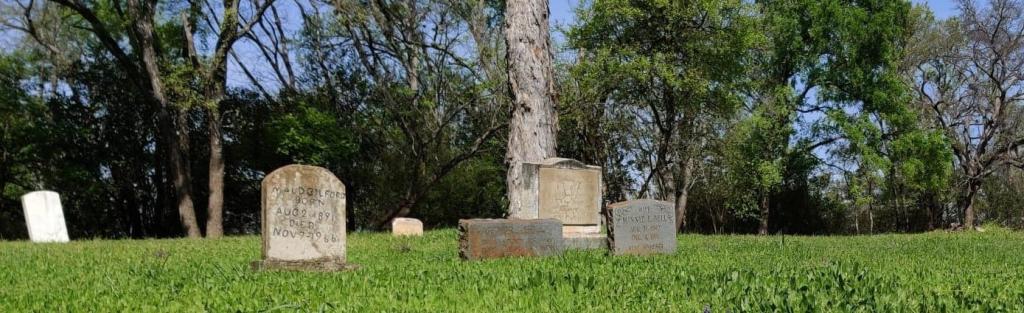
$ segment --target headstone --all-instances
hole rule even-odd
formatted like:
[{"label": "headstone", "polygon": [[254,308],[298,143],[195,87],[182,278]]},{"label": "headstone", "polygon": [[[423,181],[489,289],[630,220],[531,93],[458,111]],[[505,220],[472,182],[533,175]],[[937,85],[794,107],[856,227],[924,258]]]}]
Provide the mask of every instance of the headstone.
[{"label": "headstone", "polygon": [[512,219],[465,219],[459,221],[459,253],[461,258],[465,260],[474,260],[523,256],[546,256],[560,254],[565,248],[561,230],[562,226],[561,222],[555,219],[516,220]]},{"label": "headstone", "polygon": [[27,228],[30,240],[34,242],[69,242],[69,238],[59,194],[52,191],[36,191],[25,194],[21,198]]},{"label": "headstone", "polygon": [[613,255],[643,255],[663,253],[668,254],[674,253],[677,246],[674,205],[669,202],[653,200],[632,200],[609,205],[608,209],[609,217],[609,246]]},{"label": "headstone", "polygon": [[262,260],[253,262],[253,268],[258,270],[269,269],[323,271],[335,271],[355,268],[346,262],[346,221],[345,217],[346,191],[342,182],[328,170],[320,167],[301,165],[288,165],[272,172],[263,179],[261,188],[262,206],[261,210]]},{"label": "headstone", "polygon": [[393,236],[423,236],[423,224],[420,220],[413,218],[394,218],[391,225]]},{"label": "headstone", "polygon": [[523,163],[524,178],[526,182],[526,187],[534,200],[523,204],[523,210],[512,217],[521,219],[554,218],[563,222],[563,233],[568,248],[583,249],[596,249],[605,247],[606,236],[600,232],[602,196],[602,171],[600,167],[585,164],[576,160],[561,158],[550,158],[538,163]]}]

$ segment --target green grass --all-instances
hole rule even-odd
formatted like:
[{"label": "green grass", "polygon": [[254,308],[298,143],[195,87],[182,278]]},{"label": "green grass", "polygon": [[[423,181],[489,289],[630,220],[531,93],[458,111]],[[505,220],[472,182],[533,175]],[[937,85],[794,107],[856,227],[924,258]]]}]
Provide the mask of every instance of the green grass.
[{"label": "green grass", "polygon": [[560,257],[507,259],[467,263],[458,259],[456,233],[452,230],[431,231],[423,238],[393,238],[387,234],[356,233],[349,236],[349,261],[361,265],[357,271],[337,273],[252,272],[248,264],[259,257],[259,237],[237,237],[220,240],[117,240],[78,241],[68,244],[33,244],[26,242],[0,242],[0,312],[98,312],[111,311],[150,312],[256,312],[332,311],[349,312],[485,312],[508,311],[535,312],[599,312],[622,311],[665,312],[699,312],[709,306],[712,312],[819,311],[846,312],[1023,312],[1024,304],[1024,234],[998,230],[969,234],[942,233],[851,237],[784,237],[778,237],[681,235],[676,255],[648,257],[610,257],[601,252],[571,251]]}]

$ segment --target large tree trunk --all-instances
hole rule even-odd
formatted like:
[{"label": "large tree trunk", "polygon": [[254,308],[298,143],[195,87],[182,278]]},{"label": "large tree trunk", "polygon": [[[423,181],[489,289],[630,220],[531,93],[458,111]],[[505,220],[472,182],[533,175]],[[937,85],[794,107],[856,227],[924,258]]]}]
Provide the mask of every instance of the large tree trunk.
[{"label": "large tree trunk", "polygon": [[980,188],[980,180],[970,179],[968,183],[968,192],[965,196],[964,201],[964,224],[963,226],[965,230],[974,230],[975,224],[975,199]]},{"label": "large tree trunk", "polygon": [[214,105],[208,109],[208,135],[209,143],[208,186],[209,190],[208,201],[208,215],[206,231],[207,238],[219,238],[223,236],[223,228],[224,164],[222,142],[221,118],[218,106]]},{"label": "large tree trunk", "polygon": [[186,155],[189,145],[188,137],[187,114],[186,110],[173,108],[166,96],[158,65],[158,57],[154,45],[156,44],[154,36],[153,13],[155,3],[133,0],[128,2],[128,9],[136,20],[132,24],[137,40],[137,45],[140,50],[144,67],[149,83],[150,91],[158,105],[160,124],[163,134],[168,137],[168,151],[170,162],[170,170],[175,191],[179,216],[182,225],[189,238],[200,238],[201,234],[193,207],[190,171]]},{"label": "large tree trunk", "polygon": [[522,168],[522,162],[537,162],[556,155],[557,112],[555,110],[556,103],[549,35],[549,9],[547,0],[508,0],[506,4],[505,31],[507,46],[506,58],[508,66],[509,86],[513,104],[507,155],[508,164],[507,183],[509,202],[509,216],[516,218],[535,218],[535,216],[526,216],[522,210],[529,197],[527,193]]},{"label": "large tree trunk", "polygon": [[183,109],[178,109],[168,108],[168,110],[173,110],[174,117],[172,133],[173,140],[170,144],[170,165],[172,173],[173,187],[176,195],[179,218],[183,228],[189,238],[201,238],[202,236],[196,216],[192,197],[191,172],[187,154],[189,147],[187,111]]},{"label": "large tree trunk", "polygon": [[[222,135],[222,124],[220,108],[221,102],[226,96],[227,62],[227,56],[238,36],[238,8],[239,0],[230,0],[223,3],[223,9],[224,15],[219,35],[205,80],[206,84],[204,92],[206,102],[209,153],[208,168],[208,194],[206,236],[210,238],[219,238],[223,236],[223,228],[224,166]],[[197,70],[201,68],[198,55],[195,50],[195,44],[192,38],[192,26],[185,21],[186,46],[190,49],[188,54],[193,60],[193,65]]]},{"label": "large tree trunk", "polygon": [[[222,122],[220,108],[221,102],[226,96],[227,65],[225,48],[220,48],[214,57],[215,61],[208,78],[208,84],[206,88],[207,112],[207,118],[209,150],[208,175],[208,196],[206,237],[211,238],[219,238],[223,236],[223,216],[224,180],[225,162],[223,157]],[[221,36],[234,36],[233,31]]]}]

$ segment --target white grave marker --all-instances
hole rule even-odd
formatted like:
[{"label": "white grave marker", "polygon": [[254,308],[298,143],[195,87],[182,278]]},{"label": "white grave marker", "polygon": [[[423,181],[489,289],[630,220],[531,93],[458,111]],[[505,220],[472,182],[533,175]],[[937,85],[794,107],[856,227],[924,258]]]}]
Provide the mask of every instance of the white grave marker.
[{"label": "white grave marker", "polygon": [[25,194],[21,198],[26,224],[31,241],[36,242],[69,242],[69,238],[66,226],[62,207],[58,193],[51,191],[36,191]]}]

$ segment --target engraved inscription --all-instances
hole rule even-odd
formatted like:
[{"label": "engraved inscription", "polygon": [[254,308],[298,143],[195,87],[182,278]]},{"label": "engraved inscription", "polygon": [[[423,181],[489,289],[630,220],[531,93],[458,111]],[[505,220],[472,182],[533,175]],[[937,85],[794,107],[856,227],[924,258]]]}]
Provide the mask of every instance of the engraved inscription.
[{"label": "engraved inscription", "polygon": [[598,225],[600,218],[599,214],[600,208],[600,172],[592,169],[577,169],[541,168],[539,180],[539,218],[554,218],[560,220],[566,225]]},{"label": "engraved inscription", "polygon": [[275,224],[271,226],[271,236],[293,238],[300,238],[327,243],[335,243],[340,240],[337,234],[332,234],[330,230],[339,217],[328,206],[330,199],[339,199],[344,200],[344,193],[335,191],[303,187],[293,188],[283,188],[275,187],[271,191],[275,206],[271,209],[274,215]]},{"label": "engraved inscription", "polygon": [[335,176],[325,169],[317,167],[300,165],[290,165],[277,170],[267,176],[263,182],[263,225],[264,257],[268,259],[294,261],[329,259],[340,262],[345,261],[345,205],[346,197],[344,185]]},{"label": "engraved inscription", "polygon": [[609,212],[611,216],[609,227],[611,243],[611,248],[614,254],[630,254],[673,253],[676,248],[675,225],[675,211],[671,203],[661,201],[645,200],[636,200],[610,205]]}]

